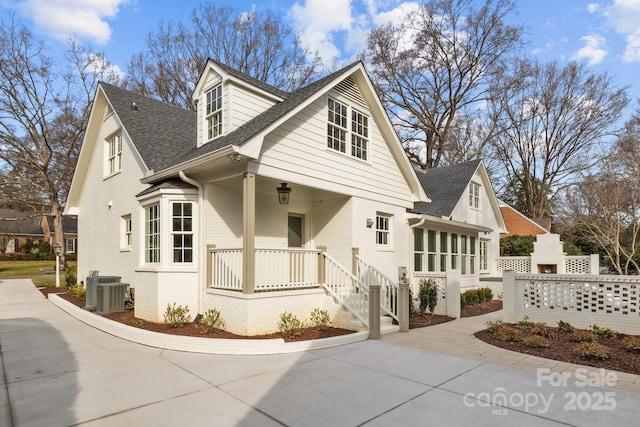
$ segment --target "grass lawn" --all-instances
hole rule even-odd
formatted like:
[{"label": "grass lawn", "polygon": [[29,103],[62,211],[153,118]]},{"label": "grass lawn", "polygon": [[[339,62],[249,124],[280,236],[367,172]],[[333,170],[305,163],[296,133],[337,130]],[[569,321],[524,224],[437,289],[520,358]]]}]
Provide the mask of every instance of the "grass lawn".
[{"label": "grass lawn", "polygon": [[[32,281],[37,286],[55,286],[55,274],[40,275],[40,269],[47,269],[55,267],[55,261],[6,261],[0,260],[0,277],[33,277]],[[77,263],[74,261],[69,261],[68,265],[74,272]],[[65,273],[61,271],[60,278],[61,284],[64,284],[65,277]]]}]

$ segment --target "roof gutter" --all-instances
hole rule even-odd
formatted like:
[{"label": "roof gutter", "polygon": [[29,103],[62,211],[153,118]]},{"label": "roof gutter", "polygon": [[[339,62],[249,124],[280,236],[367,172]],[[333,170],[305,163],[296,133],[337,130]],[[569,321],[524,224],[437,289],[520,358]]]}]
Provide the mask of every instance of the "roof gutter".
[{"label": "roof gutter", "polygon": [[141,182],[145,184],[149,184],[158,181],[179,175],[181,171],[201,164],[212,160],[221,159],[239,153],[240,149],[238,145],[227,145],[229,146],[222,147],[218,149],[182,163],[152,174],[143,178]]},{"label": "roof gutter", "polygon": [[[410,227],[413,228],[423,225],[426,222],[450,226],[478,232],[485,232],[489,233],[494,232],[492,228],[482,226],[454,220],[426,215],[422,214],[416,214],[416,216],[409,219]],[[416,223],[412,225],[412,221],[415,221]]]}]

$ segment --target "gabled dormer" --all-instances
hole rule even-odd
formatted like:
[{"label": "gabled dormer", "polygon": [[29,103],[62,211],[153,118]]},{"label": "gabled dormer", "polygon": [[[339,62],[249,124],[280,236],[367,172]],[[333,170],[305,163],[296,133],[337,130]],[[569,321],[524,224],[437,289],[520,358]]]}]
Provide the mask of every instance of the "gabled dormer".
[{"label": "gabled dormer", "polygon": [[193,94],[193,100],[196,105],[197,113],[197,146],[199,147],[232,132],[263,112],[286,98],[288,94],[276,88],[218,62],[214,60],[209,59],[198,81]]}]

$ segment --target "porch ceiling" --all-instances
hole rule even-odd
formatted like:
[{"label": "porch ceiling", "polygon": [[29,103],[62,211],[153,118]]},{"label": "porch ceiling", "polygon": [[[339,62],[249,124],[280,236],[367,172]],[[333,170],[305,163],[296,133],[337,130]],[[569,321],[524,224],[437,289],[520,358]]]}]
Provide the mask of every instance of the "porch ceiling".
[{"label": "porch ceiling", "polygon": [[[310,201],[320,201],[347,197],[346,195],[321,189],[298,184],[291,182],[287,182],[289,187],[292,189],[291,197],[299,200]],[[277,195],[277,189],[283,181],[256,175],[256,193],[272,194],[275,198]],[[212,181],[216,184],[236,189],[240,192],[242,191],[242,171],[235,176],[232,176],[219,180]]]}]

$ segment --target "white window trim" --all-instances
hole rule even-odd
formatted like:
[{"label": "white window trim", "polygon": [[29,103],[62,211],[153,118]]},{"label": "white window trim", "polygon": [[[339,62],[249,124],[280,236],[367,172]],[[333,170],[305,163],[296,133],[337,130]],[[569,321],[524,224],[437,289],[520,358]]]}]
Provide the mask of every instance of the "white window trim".
[{"label": "white window trim", "polygon": [[[104,173],[105,179],[120,173],[122,169],[123,136],[121,130],[118,131],[108,136],[105,140],[105,158]],[[115,147],[112,154],[112,146]],[[112,165],[112,160],[113,162],[113,168]]]},{"label": "white window trim", "polygon": [[[160,201],[156,201],[155,203],[151,203],[143,207],[143,220],[141,230],[143,234],[142,254],[143,265],[161,266],[164,259],[162,248],[163,242],[167,239],[163,239],[163,229],[162,225],[164,216],[162,211],[162,207]],[[157,246],[152,247],[147,245],[147,238],[152,234],[147,234],[148,222],[158,220],[158,241]],[[147,210],[153,207],[157,207],[157,218],[153,220],[149,220],[147,217]],[[147,256],[149,250],[158,251],[158,261],[149,261]]]},{"label": "white window trim", "polygon": [[[392,241],[393,243],[393,215],[378,212],[376,213],[375,234],[375,241],[377,249],[393,249]],[[386,235],[386,243],[379,243],[380,232]],[[386,229],[379,227],[381,219],[387,220],[382,223],[383,227],[386,223]]]},{"label": "white window trim", "polygon": [[[197,204],[189,200],[169,200],[169,207],[170,216],[169,221],[170,222],[169,229],[169,253],[171,265],[178,266],[186,266],[193,265],[195,261],[195,252],[197,249],[195,238],[195,228],[196,224],[194,223],[196,216],[195,210]],[[173,222],[175,218],[173,211],[174,205],[179,203],[182,204],[191,204],[191,231],[177,231],[173,230]],[[176,235],[183,235],[181,236],[191,235],[191,261],[175,261],[174,256],[174,251],[176,248],[174,245],[174,239]],[[189,248],[182,246],[181,249],[184,250]],[[183,215],[181,218],[185,218]]]},{"label": "white window trim", "polygon": [[[325,146],[326,150],[330,151],[361,162],[367,163],[371,163],[371,120],[370,115],[366,113],[362,110],[354,107],[349,103],[332,96],[327,96],[325,104],[326,112],[325,118],[327,129],[327,136],[325,140]],[[329,104],[330,100],[346,108],[346,127],[329,120]],[[344,141],[345,151],[333,148],[328,142],[329,133],[328,132],[330,127],[336,128],[339,131],[344,133]],[[366,122],[366,136],[354,130],[353,119],[354,114],[360,115]],[[360,150],[365,153],[363,158],[353,154],[353,145],[355,137],[363,141],[366,147]]]},{"label": "white window trim", "polygon": [[120,247],[121,251],[131,251],[132,247],[133,237],[133,228],[132,215],[128,214],[121,217],[121,236]]},{"label": "white window trim", "polygon": [[[489,262],[489,252],[490,242],[489,240],[481,239],[479,242],[479,260],[478,271],[481,273],[490,273]],[[484,250],[483,248],[484,245]]]},{"label": "white window trim", "polygon": [[473,209],[481,209],[480,196],[480,191],[481,185],[472,181],[469,185],[469,190],[468,194],[469,200],[469,206]]},{"label": "white window trim", "polygon": [[[224,135],[224,116],[223,112],[224,96],[224,89],[222,83],[218,83],[204,92],[204,138],[206,142],[209,142]],[[212,108],[211,112],[208,112],[209,103],[207,99],[209,94],[219,90],[219,98],[220,104],[219,108],[215,109]],[[219,114],[219,134],[209,136],[210,129],[209,128],[209,119]]]}]

